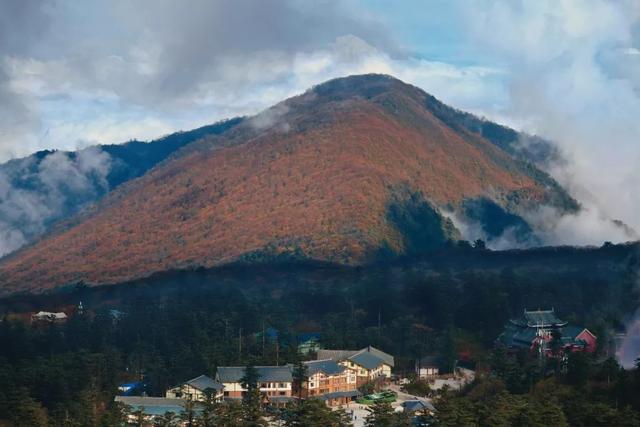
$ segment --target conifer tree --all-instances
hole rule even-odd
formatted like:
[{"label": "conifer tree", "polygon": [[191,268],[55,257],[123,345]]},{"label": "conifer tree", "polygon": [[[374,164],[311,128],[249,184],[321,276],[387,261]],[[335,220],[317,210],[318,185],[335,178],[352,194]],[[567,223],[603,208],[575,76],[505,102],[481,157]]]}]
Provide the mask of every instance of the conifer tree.
[{"label": "conifer tree", "polygon": [[243,388],[246,390],[244,395],[242,404],[244,416],[244,420],[247,426],[252,426],[250,427],[266,425],[262,417],[263,415],[261,405],[261,396],[258,382],[260,375],[256,368],[252,365],[248,365],[245,369],[244,374],[240,381]]},{"label": "conifer tree", "polygon": [[293,382],[292,386],[297,394],[299,404],[302,402],[304,385],[308,380],[308,367],[304,363],[301,358],[299,353],[292,372]]},{"label": "conifer tree", "polygon": [[365,426],[370,427],[410,427],[410,420],[404,413],[396,413],[389,402],[377,401],[367,409],[369,413],[365,419]]}]

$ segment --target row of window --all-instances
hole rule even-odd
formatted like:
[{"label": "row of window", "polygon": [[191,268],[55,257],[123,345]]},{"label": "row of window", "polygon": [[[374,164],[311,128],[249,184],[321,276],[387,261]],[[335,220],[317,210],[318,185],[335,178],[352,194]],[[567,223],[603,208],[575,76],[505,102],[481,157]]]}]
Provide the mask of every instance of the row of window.
[{"label": "row of window", "polygon": [[261,383],[260,386],[261,389],[268,388],[288,388],[288,383]]},{"label": "row of window", "polygon": [[[286,392],[282,391],[267,391],[266,393],[262,393],[263,395],[272,396],[286,396]],[[229,397],[230,396],[230,392],[228,391],[224,391],[223,394],[225,397]],[[246,395],[246,391],[242,391],[241,394],[244,397]]]}]

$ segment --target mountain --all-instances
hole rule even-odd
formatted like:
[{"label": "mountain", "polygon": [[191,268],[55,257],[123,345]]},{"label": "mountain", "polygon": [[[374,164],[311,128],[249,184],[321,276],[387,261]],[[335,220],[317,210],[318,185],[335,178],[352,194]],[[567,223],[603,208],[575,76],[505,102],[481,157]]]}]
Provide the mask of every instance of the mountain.
[{"label": "mountain", "polygon": [[242,119],[236,118],[185,132],[178,132],[150,142],[131,141],[124,144],[95,146],[73,152],[45,150],[21,159],[12,160],[0,165],[0,256],[10,252],[31,241],[47,231],[55,222],[75,214],[124,182],[140,176],[182,147],[205,136],[220,134],[238,124]]},{"label": "mountain", "polygon": [[114,283],[147,276],[160,271],[214,267],[232,262],[259,262],[277,259],[310,259],[342,264],[359,264],[398,255],[423,253],[440,249],[461,236],[449,216],[460,216],[479,223],[496,234],[517,226],[524,235],[533,233],[520,214],[540,205],[549,205],[561,212],[576,212],[580,206],[549,176],[540,170],[510,143],[502,127],[451,109],[421,90],[389,76],[365,75],[331,80],[283,102],[216,135],[209,135],[185,146],[145,174],[118,187],[90,209],[56,227],[40,241],[5,258],[0,265],[0,281],[3,293],[43,290],[82,283],[91,285]]}]

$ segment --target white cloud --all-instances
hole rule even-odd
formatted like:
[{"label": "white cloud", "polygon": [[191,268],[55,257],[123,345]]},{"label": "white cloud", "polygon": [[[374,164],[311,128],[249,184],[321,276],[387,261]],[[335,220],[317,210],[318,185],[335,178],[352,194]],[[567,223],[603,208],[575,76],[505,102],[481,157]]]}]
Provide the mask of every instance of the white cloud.
[{"label": "white cloud", "polygon": [[[584,203],[588,213],[600,212],[574,218],[574,222],[584,220],[584,226],[573,232],[602,237],[595,229],[597,218],[617,218],[640,230],[640,172],[640,91],[640,63],[633,52],[638,50],[638,40],[634,40],[634,32],[640,23],[640,4],[629,1],[613,2],[597,0],[587,2],[563,0],[559,1],[513,2],[486,1],[467,11],[467,23],[471,31],[468,38],[481,50],[490,52],[491,61],[504,64],[508,72],[509,92],[501,115],[511,122],[522,124],[526,131],[544,136],[556,142],[569,162],[549,170]],[[602,231],[609,231],[610,223],[606,220],[599,225]]]},{"label": "white cloud", "polygon": [[[111,165],[111,159],[108,154],[93,147],[78,152],[75,157],[63,152],[56,152],[45,157],[38,166],[31,158],[21,160],[16,164],[5,167],[0,172],[0,256],[17,249],[27,242],[45,231],[49,223],[62,217],[67,213],[74,211],[85,203],[95,200],[96,195],[103,194],[108,188],[107,178]],[[33,189],[14,185],[15,181],[27,181],[35,185]]]},{"label": "white cloud", "polygon": [[[266,4],[252,2],[196,1],[189,9],[170,1],[88,3],[59,2],[45,14],[35,1],[14,19],[4,20],[5,31],[0,37],[0,159],[23,155],[40,148],[75,148],[97,143],[115,143],[134,138],[149,139],[177,129],[188,129],[230,116],[252,114],[330,78],[367,72],[389,73],[422,88],[453,105],[556,140],[571,162],[550,171],[584,201],[588,212],[599,212],[595,217],[617,217],[640,230],[640,173],[640,120],[640,58],[637,32],[640,4],[632,1],[562,1],[457,3],[456,12],[445,14],[452,22],[438,26],[466,36],[464,52],[475,52],[475,57],[465,64],[435,61],[408,54],[393,36],[397,29],[384,24],[384,17],[354,8],[355,3],[329,0],[320,8],[306,8],[291,0],[275,0]],[[418,2],[418,6],[435,15],[439,12]],[[30,33],[16,38],[23,27]],[[610,223],[604,221],[601,229],[607,231]]]}]

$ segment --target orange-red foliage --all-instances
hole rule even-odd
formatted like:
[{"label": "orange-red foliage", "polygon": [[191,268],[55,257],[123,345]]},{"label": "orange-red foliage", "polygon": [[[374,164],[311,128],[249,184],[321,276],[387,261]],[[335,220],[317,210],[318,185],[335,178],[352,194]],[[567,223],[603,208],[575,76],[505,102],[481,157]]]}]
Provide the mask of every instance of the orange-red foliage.
[{"label": "orange-red foliage", "polygon": [[113,192],[91,213],[69,226],[4,261],[0,268],[0,283],[4,283],[4,293],[19,290],[40,290],[80,280],[93,284],[112,283],[145,276],[161,270],[219,265],[270,245],[276,253],[297,248],[310,258],[349,263],[363,262],[369,252],[385,241],[400,251],[403,246],[402,237],[387,219],[386,211],[393,189],[403,185],[420,193],[437,205],[455,205],[465,198],[489,194],[495,197],[519,191],[531,199],[542,199],[545,190],[525,174],[505,166],[512,162],[508,155],[477,135],[453,130],[436,118],[410,95],[391,90],[370,99],[355,97],[344,100],[316,100],[307,95],[290,100],[288,113],[279,119],[287,126],[277,124],[265,129],[256,129],[250,120],[222,138],[201,142],[137,180]]}]

